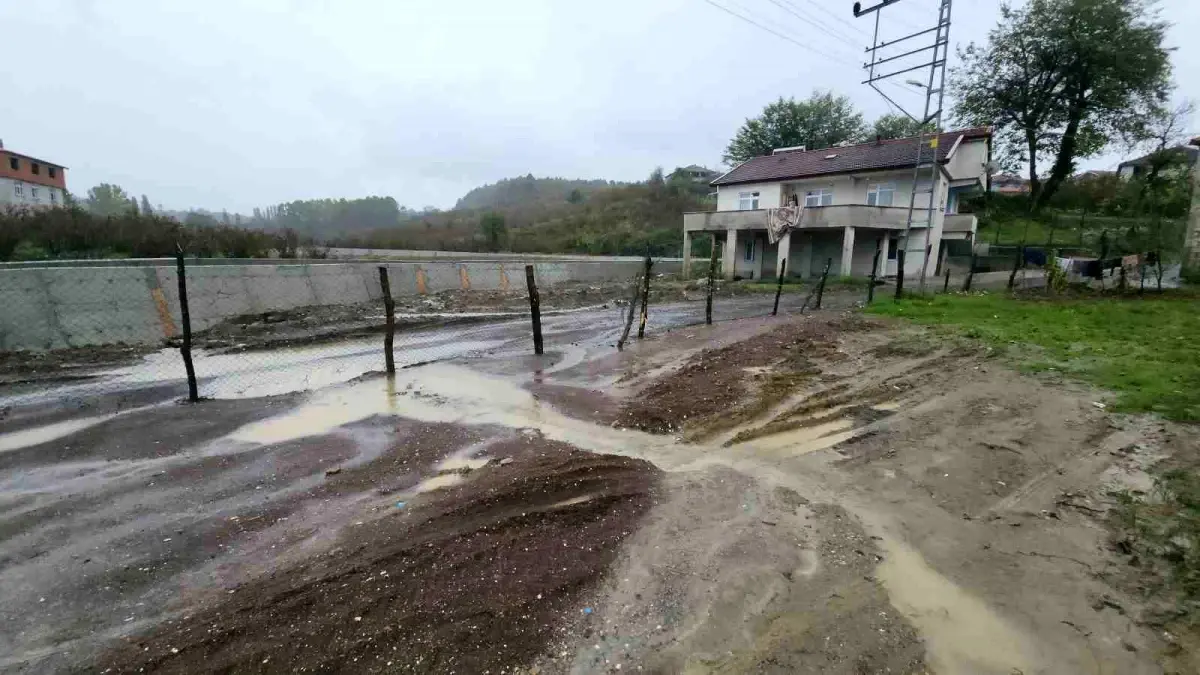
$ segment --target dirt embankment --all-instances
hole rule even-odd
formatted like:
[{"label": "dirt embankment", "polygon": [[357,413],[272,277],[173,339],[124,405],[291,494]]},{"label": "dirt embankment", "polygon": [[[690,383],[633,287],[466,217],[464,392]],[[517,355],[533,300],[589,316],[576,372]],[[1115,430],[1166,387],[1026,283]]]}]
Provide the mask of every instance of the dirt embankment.
[{"label": "dirt embankment", "polygon": [[584,609],[579,603],[615,557],[618,546],[649,507],[658,473],[648,462],[587,453],[535,438],[489,445],[494,461],[462,484],[428,493],[390,507],[393,512],[348,529],[328,553],[234,588],[222,601],[126,641],[126,645],[102,655],[97,666],[107,672],[442,672],[505,672],[528,663]]}]

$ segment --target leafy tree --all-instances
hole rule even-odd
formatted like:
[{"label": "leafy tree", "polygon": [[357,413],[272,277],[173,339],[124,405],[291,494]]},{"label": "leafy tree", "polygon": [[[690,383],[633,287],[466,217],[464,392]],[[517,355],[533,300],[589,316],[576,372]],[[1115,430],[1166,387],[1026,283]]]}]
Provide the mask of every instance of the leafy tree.
[{"label": "leafy tree", "polygon": [[[901,113],[886,114],[878,118],[874,123],[869,134],[870,138],[894,139],[915,136],[921,132],[921,126],[919,122]],[[925,131],[931,131],[934,127],[933,123],[925,125]]]},{"label": "leafy tree", "polygon": [[[1002,21],[989,33],[987,45],[970,45],[959,53],[963,65],[953,70],[951,84],[956,101],[955,116],[963,124],[994,125],[1002,154],[1028,165],[1031,188],[1031,207],[1036,210],[1047,203],[1073,172],[1076,160],[1097,154],[1119,135],[1138,134],[1142,121],[1162,107],[1171,89],[1168,50],[1162,45],[1167,24],[1159,19],[1151,7],[1152,0],[1032,0],[1023,6],[1002,5]],[[1046,157],[1053,158],[1049,175],[1043,183],[1039,163]]]},{"label": "leafy tree", "polygon": [[508,232],[505,218],[502,214],[495,212],[487,212],[480,219],[479,227],[485,239],[488,243],[490,250],[495,251],[499,251],[503,242],[507,237]]},{"label": "leafy tree", "polygon": [[129,199],[129,208],[130,212],[134,215],[139,215],[139,207],[137,198],[131,196]]},{"label": "leafy tree", "polygon": [[85,203],[86,207],[91,213],[101,216],[113,216],[129,211],[130,196],[118,185],[103,183],[89,189]]},{"label": "leafy tree", "polygon": [[141,213],[144,215],[152,215],[154,212],[148,199],[144,193],[141,197]]},{"label": "leafy tree", "polygon": [[567,199],[568,203],[577,204],[583,202],[584,198],[582,192],[578,188],[574,188],[568,195]]},{"label": "leafy tree", "polygon": [[729,163],[741,162],[752,157],[770,154],[776,148],[804,145],[811,149],[828,148],[842,143],[860,141],[866,129],[862,114],[856,111],[848,97],[827,92],[816,91],[806,100],[780,99],[766,106],[758,117],[747,119],[726,148],[724,160]]}]

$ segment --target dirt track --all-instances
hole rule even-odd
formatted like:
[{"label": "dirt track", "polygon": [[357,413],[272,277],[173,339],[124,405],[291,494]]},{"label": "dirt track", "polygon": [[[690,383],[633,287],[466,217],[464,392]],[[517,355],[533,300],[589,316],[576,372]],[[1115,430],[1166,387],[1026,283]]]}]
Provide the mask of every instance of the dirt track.
[{"label": "dirt track", "polygon": [[[1140,621],[1144,607],[1128,590],[1129,568],[1111,553],[1103,519],[1111,486],[1147,486],[1143,468],[1170,448],[1197,446],[1193,431],[1147,418],[1111,416],[1094,406],[1103,393],[1017,374],[976,348],[937,340],[922,331],[834,312],[800,318],[754,319],[681,329],[618,352],[585,336],[540,358],[493,358],[428,365],[298,396],[203,404],[187,426],[165,422],[185,407],[131,411],[45,445],[5,452],[0,582],[13,591],[3,609],[3,668],[50,671],[104,664],[124,670],[360,670],[388,666],[419,672],[590,672],[785,673],[1155,673],[1175,646]],[[16,418],[36,427],[33,413]]]}]

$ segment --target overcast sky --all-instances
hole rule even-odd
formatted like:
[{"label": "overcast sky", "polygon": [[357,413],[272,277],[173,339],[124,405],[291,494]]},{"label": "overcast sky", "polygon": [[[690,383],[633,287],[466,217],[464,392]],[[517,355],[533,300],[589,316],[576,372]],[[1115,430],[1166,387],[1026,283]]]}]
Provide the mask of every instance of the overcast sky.
[{"label": "overcast sky", "polygon": [[[597,4],[560,0],[293,0],[177,2],[142,0],[40,0],[0,4],[0,19],[10,66],[0,70],[0,136],[7,148],[68,166],[68,188],[81,195],[98,182],[112,182],[169,208],[197,207],[247,212],[255,206],[302,198],[391,195],[404,205],[449,207],[469,188],[516,174],[641,180],[654,168],[698,163],[718,168],[723,147],[744,119],[778,96],[805,97],[818,88],[848,94],[870,119],[889,110],[884,100],[863,84],[860,66],[872,23],[852,17],[848,0],[711,0],[794,41],[779,37],[700,0],[609,0]],[[1200,99],[1200,41],[1184,38],[1200,34],[1200,2],[1168,0],[1160,8],[1176,24],[1170,35],[1180,96]],[[982,40],[999,15],[995,0],[955,0],[951,40],[955,45]],[[934,23],[937,0],[906,0],[887,9],[882,33],[891,37]],[[891,85],[887,90],[905,104],[920,106],[919,94]],[[1120,158],[1113,154],[1087,163],[1086,167],[1112,167]]]}]

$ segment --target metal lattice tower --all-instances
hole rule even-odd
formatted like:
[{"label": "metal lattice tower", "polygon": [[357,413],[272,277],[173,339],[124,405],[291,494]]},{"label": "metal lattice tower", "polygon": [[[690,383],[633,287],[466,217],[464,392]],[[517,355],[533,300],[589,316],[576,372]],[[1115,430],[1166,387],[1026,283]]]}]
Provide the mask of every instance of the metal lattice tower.
[{"label": "metal lattice tower", "polygon": [[[911,119],[920,123],[912,186],[901,250],[909,252],[909,240],[918,193],[929,195],[921,253],[920,290],[924,291],[929,260],[929,240],[936,200],[938,138],[942,129],[944,97],[952,0],[939,0],[937,24],[933,27],[891,40],[879,41],[879,31],[883,10],[901,0],[882,0],[877,4],[863,9],[857,1],[852,8],[856,17],[874,13],[875,22],[872,45],[865,50],[870,62],[863,64],[869,78],[862,83],[869,85],[892,105]],[[910,79],[906,83],[923,88],[925,93],[923,113],[917,117],[882,91],[876,83],[907,73],[926,70],[928,74],[926,84]],[[880,66],[923,53],[932,51],[930,61],[880,74]],[[908,44],[917,46],[911,50],[885,57],[881,55],[880,50],[932,34],[932,42],[925,44],[918,42]],[[922,171],[927,169],[929,173],[928,189],[918,190]],[[896,272],[903,279],[904,270],[902,265]]]}]

